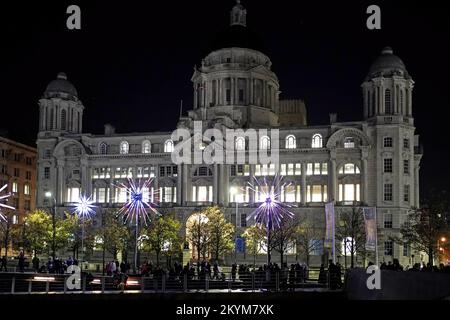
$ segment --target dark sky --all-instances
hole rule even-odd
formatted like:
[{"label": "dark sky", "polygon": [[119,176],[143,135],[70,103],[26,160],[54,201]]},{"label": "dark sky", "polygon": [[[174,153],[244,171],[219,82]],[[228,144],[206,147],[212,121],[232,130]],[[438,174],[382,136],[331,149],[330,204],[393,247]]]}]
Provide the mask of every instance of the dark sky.
[{"label": "dark sky", "polygon": [[[159,131],[172,131],[178,118],[180,99],[184,100],[185,110],[192,106],[192,89],[190,81],[194,64],[199,65],[215,35],[229,25],[229,11],[235,2],[231,0],[167,1],[122,1],[117,3],[71,0],[54,2],[36,1],[31,5],[20,2],[9,7],[3,3],[0,29],[2,58],[0,64],[0,84],[2,101],[0,129],[7,130],[10,137],[29,144],[34,144],[37,132],[38,116],[37,102],[49,81],[60,71],[66,72],[70,81],[74,83],[85,106],[84,132],[99,133],[103,131],[103,124],[109,122],[116,126],[118,132]],[[258,1],[242,0],[248,12],[247,23],[264,41],[281,85],[282,98],[303,98],[307,104],[309,124],[327,124],[329,112],[338,112],[338,120],[360,120],[362,116],[362,100],[360,86],[371,63],[385,46],[390,45],[403,60],[416,83],[413,99],[413,112],[417,129],[425,149],[421,170],[422,192],[434,187],[449,189],[450,175],[450,149],[447,112],[450,93],[448,86],[450,52],[447,11],[442,2],[390,1]],[[366,7],[371,4],[378,4],[382,11],[382,30],[371,31],[366,28]],[[71,4],[80,5],[82,13],[82,29],[78,31],[66,29],[66,7]]]}]

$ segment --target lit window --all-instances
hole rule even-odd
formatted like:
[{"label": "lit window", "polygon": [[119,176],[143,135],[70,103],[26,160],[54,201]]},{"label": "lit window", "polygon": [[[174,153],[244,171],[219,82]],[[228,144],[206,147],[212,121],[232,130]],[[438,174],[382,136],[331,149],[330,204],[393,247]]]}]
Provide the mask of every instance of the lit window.
[{"label": "lit window", "polygon": [[360,170],[359,167],[354,164],[350,163],[346,163],[348,164],[344,164],[339,170],[339,174],[360,174]]},{"label": "lit window", "polygon": [[18,193],[18,184],[17,182],[13,182],[12,187],[12,192],[14,193]]},{"label": "lit window", "polygon": [[345,256],[349,256],[353,253],[354,255],[356,252],[356,244],[355,240],[351,237],[345,237],[342,241],[342,254]]},{"label": "lit window", "polygon": [[76,187],[69,187],[67,190],[67,202],[74,203],[79,201],[80,197],[80,188]]},{"label": "lit window", "polygon": [[129,150],[129,145],[127,141],[122,141],[120,144],[120,154],[128,154]]},{"label": "lit window", "polygon": [[295,175],[301,175],[301,163],[296,163],[295,166]]},{"label": "lit window", "polygon": [[242,137],[237,137],[235,143],[236,150],[245,150],[245,139]]},{"label": "lit window", "polygon": [[12,224],[18,224],[18,216],[17,215],[13,215]]},{"label": "lit window", "polygon": [[285,144],[286,149],[295,149],[296,147],[296,140],[295,136],[291,135],[290,135],[286,137]]},{"label": "lit window", "polygon": [[244,188],[242,187],[236,186],[232,186],[229,193],[230,195],[230,202],[244,203],[249,201],[249,192],[250,188],[248,186]]},{"label": "lit window", "polygon": [[151,153],[151,146],[150,141],[146,140],[142,142],[142,153],[146,154]]},{"label": "lit window", "polygon": [[165,153],[169,153],[174,151],[174,145],[173,141],[169,139],[170,140],[167,140],[164,144],[164,151]]},{"label": "lit window", "polygon": [[344,148],[355,148],[355,140],[353,138],[349,137],[347,138],[345,138],[344,143]]},{"label": "lit window", "polygon": [[339,201],[347,202],[360,201],[360,185],[358,184],[339,184]]},{"label": "lit window", "polygon": [[292,185],[283,186],[281,192],[281,202],[285,202],[290,203],[296,202],[296,186],[291,184]]},{"label": "lit window", "polygon": [[309,175],[313,175],[313,163],[308,163],[307,166],[307,173],[305,174]]},{"label": "lit window", "polygon": [[321,173],[321,164],[319,163],[314,163],[314,175],[320,175]]},{"label": "lit window", "polygon": [[327,175],[328,173],[328,164],[326,163],[322,163],[322,175]]},{"label": "lit window", "polygon": [[127,201],[127,190],[128,189],[119,187],[115,189],[115,202],[118,203],[126,203]]},{"label": "lit window", "polygon": [[26,195],[30,195],[30,185],[26,184],[24,186],[24,194]]},{"label": "lit window", "polygon": [[315,134],[312,138],[312,148],[322,148],[322,136],[319,134]]},{"label": "lit window", "polygon": [[266,136],[262,136],[264,137],[261,137],[260,142],[260,149],[266,150],[270,148],[270,138]]}]

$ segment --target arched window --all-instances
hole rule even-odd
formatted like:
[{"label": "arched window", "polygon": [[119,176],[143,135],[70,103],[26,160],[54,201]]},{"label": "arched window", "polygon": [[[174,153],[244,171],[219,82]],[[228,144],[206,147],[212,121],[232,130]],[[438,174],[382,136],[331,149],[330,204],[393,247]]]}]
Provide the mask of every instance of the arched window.
[{"label": "arched window", "polygon": [[355,139],[351,137],[348,137],[344,139],[344,148],[355,148]]},{"label": "arched window", "polygon": [[168,153],[173,152],[174,148],[174,144],[172,140],[168,139],[170,140],[167,140],[164,144],[164,152]]},{"label": "arched window", "polygon": [[62,110],[61,113],[61,130],[66,130],[67,127],[66,122],[67,117],[66,116],[66,110]]},{"label": "arched window", "polygon": [[352,163],[345,163],[339,170],[339,174],[360,174],[360,170],[359,167]]},{"label": "arched window", "polygon": [[312,141],[312,148],[322,148],[322,136],[319,134],[315,134],[314,136],[313,134]]},{"label": "arched window", "polygon": [[104,154],[103,155],[107,154],[107,144],[104,142],[103,141],[100,145],[100,154]]},{"label": "arched window", "polygon": [[270,148],[270,138],[267,136],[263,136],[262,138],[261,136],[260,143],[260,149],[262,149],[266,150]]},{"label": "arched window", "polygon": [[129,145],[127,141],[122,141],[120,144],[120,154],[128,154],[129,150]]},{"label": "arched window", "polygon": [[142,153],[146,154],[151,153],[151,145],[150,141],[146,140],[142,142]]},{"label": "arched window", "polygon": [[245,139],[242,137],[237,137],[235,142],[235,146],[236,150],[245,150]]},{"label": "arched window", "polygon": [[291,135],[290,135],[286,137],[285,142],[285,148],[288,149],[295,149],[296,147],[296,140],[295,136]]},{"label": "arched window", "polygon": [[391,93],[390,89],[386,89],[385,92],[385,114],[392,114],[391,101]]}]

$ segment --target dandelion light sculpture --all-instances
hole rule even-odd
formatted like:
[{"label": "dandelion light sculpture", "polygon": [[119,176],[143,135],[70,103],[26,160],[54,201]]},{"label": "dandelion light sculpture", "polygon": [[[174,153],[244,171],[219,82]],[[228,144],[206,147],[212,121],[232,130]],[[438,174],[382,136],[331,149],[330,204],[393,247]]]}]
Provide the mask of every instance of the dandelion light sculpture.
[{"label": "dandelion light sculpture", "polygon": [[3,191],[7,188],[7,184],[4,185],[4,186],[0,188],[0,220],[7,221],[7,219],[4,215],[1,210],[3,208],[8,209],[15,210],[15,208],[6,204],[3,203],[4,200],[6,203],[7,199],[12,195],[10,193],[2,194]]},{"label": "dandelion light sculpture", "polygon": [[291,185],[289,184],[283,183],[283,177],[276,175],[269,185],[266,177],[264,177],[262,183],[255,177],[253,177],[253,182],[249,182],[249,188],[255,193],[256,201],[254,202],[260,202],[260,205],[248,216],[247,220],[253,221],[257,225],[262,228],[265,228],[267,232],[267,263],[270,264],[270,251],[269,244],[272,231],[281,227],[283,219],[292,219],[295,215],[290,211],[291,205],[280,202],[281,192]]},{"label": "dandelion light sculpture", "polygon": [[73,208],[73,214],[75,214],[80,218],[82,226],[81,244],[81,248],[83,255],[83,260],[84,258],[84,233],[85,221],[90,218],[95,214],[95,210],[96,206],[94,204],[93,206],[92,196],[82,195],[79,198],[78,202],[76,202]]}]

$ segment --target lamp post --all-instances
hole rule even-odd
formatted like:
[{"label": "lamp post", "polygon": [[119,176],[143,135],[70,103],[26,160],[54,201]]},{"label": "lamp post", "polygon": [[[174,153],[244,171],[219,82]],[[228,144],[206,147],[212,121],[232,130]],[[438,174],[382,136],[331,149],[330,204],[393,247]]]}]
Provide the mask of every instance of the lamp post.
[{"label": "lamp post", "polygon": [[437,246],[437,260],[439,265],[440,261],[440,257],[439,256],[440,252],[445,253],[444,249],[445,248],[441,247],[441,242],[442,244],[446,242],[446,238],[444,237],[440,237],[439,239],[438,237]]},{"label": "lamp post", "polygon": [[55,257],[56,237],[56,200],[55,198],[50,191],[46,191],[48,192],[45,192],[45,197],[51,200],[53,200],[53,206],[51,211],[52,217],[52,257],[53,261],[55,261]]},{"label": "lamp post", "polygon": [[234,232],[235,234],[234,236],[235,256],[234,258],[236,264],[237,260],[237,230],[238,212],[238,202],[236,198],[237,192],[237,188],[235,187],[231,187],[230,190],[230,194],[232,197],[231,201],[232,200],[234,200],[235,204],[235,228]]}]

